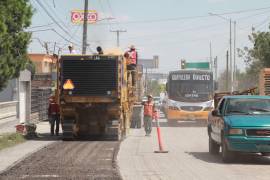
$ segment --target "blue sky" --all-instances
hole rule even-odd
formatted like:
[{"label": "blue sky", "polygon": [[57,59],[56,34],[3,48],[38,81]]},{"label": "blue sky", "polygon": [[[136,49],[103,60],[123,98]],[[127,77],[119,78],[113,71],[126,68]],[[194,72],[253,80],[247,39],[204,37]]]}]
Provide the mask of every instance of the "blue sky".
[{"label": "blue sky", "polygon": [[[188,61],[205,61],[209,60],[209,45],[211,41],[212,46],[213,56],[218,56],[218,64],[220,72],[224,70],[225,64],[225,55],[226,51],[229,47],[229,22],[217,16],[210,16],[209,13],[224,14],[223,18],[231,18],[237,22],[236,39],[237,48],[242,48],[245,46],[251,46],[248,40],[248,36],[251,32],[252,26],[261,31],[267,30],[270,20],[270,0],[165,0],[89,0],[89,9],[96,10],[101,18],[112,17],[116,19],[112,20],[104,20],[97,23],[88,25],[88,42],[93,51],[98,44],[107,49],[116,45],[116,34],[109,31],[111,30],[122,29],[128,31],[120,34],[120,42],[121,48],[125,50],[130,44],[134,44],[138,49],[140,58],[152,58],[154,54],[160,56],[160,67],[157,71],[166,72],[178,69],[180,59],[184,58]],[[32,25],[28,30],[35,31],[54,28],[56,32],[50,30],[48,31],[33,32],[33,39],[28,52],[36,53],[45,52],[44,47],[39,43],[49,42],[49,47],[52,52],[55,41],[57,45],[56,51],[60,46],[63,50],[63,54],[67,52],[67,48],[68,42],[58,35],[59,34],[74,43],[77,50],[80,51],[82,38],[82,25],[75,25],[70,22],[70,12],[75,9],[83,9],[84,0],[39,0],[61,26],[61,28],[54,23],[37,2],[38,0],[30,0],[31,3],[35,9]],[[237,66],[243,70],[245,66],[242,59],[237,58]],[[50,24],[43,27],[35,27],[42,25]],[[195,17],[202,16],[195,18],[182,18],[185,17]],[[250,11],[241,12],[245,9]]]}]

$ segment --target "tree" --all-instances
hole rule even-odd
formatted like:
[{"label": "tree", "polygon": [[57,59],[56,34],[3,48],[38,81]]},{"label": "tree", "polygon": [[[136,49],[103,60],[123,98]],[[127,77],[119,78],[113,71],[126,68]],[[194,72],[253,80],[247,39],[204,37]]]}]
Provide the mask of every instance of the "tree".
[{"label": "tree", "polygon": [[[235,90],[236,91],[243,91],[257,86],[258,84],[258,79],[257,75],[255,76],[254,77],[255,72],[251,72],[253,68],[246,68],[246,72],[240,72],[239,68],[238,70],[237,68],[236,73],[237,86]],[[220,75],[218,79],[218,91],[223,92],[230,91],[230,88],[228,90],[226,87],[226,79],[227,81],[226,75],[226,71],[225,69]],[[228,83],[228,87],[230,87],[231,87],[230,82],[230,78],[231,76],[229,72],[228,78],[229,82]]]},{"label": "tree", "polygon": [[165,91],[165,89],[166,89],[164,84],[158,84],[160,83],[156,80],[148,80],[147,90],[146,94],[152,94],[154,96],[160,96],[160,93]]},{"label": "tree", "polygon": [[238,53],[239,57],[243,58],[248,67],[247,66],[246,71],[247,72],[238,74],[237,78],[239,82],[239,87],[246,88],[251,88],[258,85],[259,75],[260,70],[263,68],[269,68],[270,66],[270,32],[264,32],[256,31],[253,27],[251,35],[249,35],[249,39],[250,41],[253,45],[253,47],[249,48],[248,47],[244,47],[244,49],[238,49]]},{"label": "tree", "polygon": [[249,39],[253,46],[252,48],[244,47],[244,50],[238,49],[238,53],[239,57],[243,58],[247,65],[248,65],[247,72],[247,73],[251,73],[256,76],[258,76],[259,72],[262,68],[269,68],[270,66],[270,32],[263,32],[257,31],[256,32],[254,28],[252,29],[252,33],[253,34],[249,35]]},{"label": "tree", "polygon": [[0,3],[0,90],[6,86],[8,80],[19,76],[19,72],[24,69],[30,64],[27,55],[27,48],[30,42],[31,33],[25,32],[25,29],[30,26],[33,13],[32,8],[28,0],[1,0]]}]

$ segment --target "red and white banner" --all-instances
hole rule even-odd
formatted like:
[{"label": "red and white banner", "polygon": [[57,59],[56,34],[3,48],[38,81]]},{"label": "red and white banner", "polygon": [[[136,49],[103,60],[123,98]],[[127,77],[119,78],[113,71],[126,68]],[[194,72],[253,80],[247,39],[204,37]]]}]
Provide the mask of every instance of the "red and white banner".
[{"label": "red and white banner", "polygon": [[[72,23],[77,24],[83,24],[84,18],[84,10],[75,10],[71,11],[71,19]],[[88,10],[87,23],[95,23],[98,19],[98,13],[94,10]]]}]

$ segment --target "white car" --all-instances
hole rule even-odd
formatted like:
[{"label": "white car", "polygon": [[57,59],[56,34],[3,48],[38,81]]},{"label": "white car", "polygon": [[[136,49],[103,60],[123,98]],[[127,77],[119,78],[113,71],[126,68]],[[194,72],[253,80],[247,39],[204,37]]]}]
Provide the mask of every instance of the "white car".
[{"label": "white car", "polygon": [[154,97],[153,96],[154,103],[157,109],[158,107],[158,110],[161,106],[161,98],[158,96]]}]

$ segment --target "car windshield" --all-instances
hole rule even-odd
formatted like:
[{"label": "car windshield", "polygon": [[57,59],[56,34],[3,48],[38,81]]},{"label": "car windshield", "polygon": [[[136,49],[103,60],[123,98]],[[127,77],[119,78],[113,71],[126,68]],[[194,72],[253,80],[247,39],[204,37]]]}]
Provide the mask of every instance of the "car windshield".
[{"label": "car windshield", "polygon": [[160,97],[154,97],[154,101],[157,102],[161,101],[160,100]]},{"label": "car windshield", "polygon": [[211,99],[212,89],[212,82],[210,81],[172,81],[170,88],[170,98],[177,101],[194,102],[196,102],[207,101]]},{"label": "car windshield", "polygon": [[270,114],[270,99],[264,99],[246,98],[242,98],[236,99],[238,98],[231,98],[233,99],[229,99],[226,110],[226,115],[236,114],[247,115],[251,115]]},{"label": "car windshield", "polygon": [[142,101],[147,101],[147,97],[143,97]]}]

